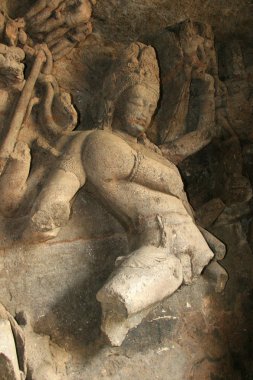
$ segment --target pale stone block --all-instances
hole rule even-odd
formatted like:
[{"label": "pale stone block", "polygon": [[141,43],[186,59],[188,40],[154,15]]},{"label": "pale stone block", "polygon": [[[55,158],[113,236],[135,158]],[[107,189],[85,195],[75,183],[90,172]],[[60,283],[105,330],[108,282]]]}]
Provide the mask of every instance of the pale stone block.
[{"label": "pale stone block", "polygon": [[21,380],[19,368],[17,355],[15,343],[12,332],[11,326],[9,321],[7,320],[0,319],[0,375],[3,376],[3,379],[10,380]]}]

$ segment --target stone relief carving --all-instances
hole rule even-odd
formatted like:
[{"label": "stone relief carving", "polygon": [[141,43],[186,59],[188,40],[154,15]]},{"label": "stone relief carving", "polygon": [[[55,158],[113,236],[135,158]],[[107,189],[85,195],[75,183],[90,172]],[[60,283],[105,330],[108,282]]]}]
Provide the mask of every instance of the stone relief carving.
[{"label": "stone relief carving", "polygon": [[150,42],[157,49],[161,70],[161,84],[163,91],[163,96],[161,105],[150,133],[152,138],[156,140],[165,156],[177,163],[200,150],[209,143],[218,133],[218,127],[215,122],[216,114],[216,104],[220,96],[220,91],[221,84],[218,77],[218,67],[214,45],[214,39],[211,27],[206,24],[186,20],[160,32],[157,36],[150,38]]},{"label": "stone relief carving", "polygon": [[[46,46],[40,46],[30,73],[23,88],[12,119],[9,130],[2,145],[1,155],[4,166],[1,181],[2,192],[8,196],[12,204],[4,203],[4,207],[13,212],[20,203],[27,188],[27,181],[30,169],[29,145],[34,141],[58,158],[48,179],[44,184],[33,205],[29,223],[23,234],[23,238],[29,241],[41,241],[55,237],[61,228],[69,219],[71,208],[70,203],[79,189],[86,184],[92,188],[95,194],[118,219],[125,226],[130,238],[130,255],[117,261],[118,268],[105,285],[99,292],[97,296],[102,305],[104,317],[102,328],[113,344],[121,344],[129,328],[139,322],[148,308],[174,292],[183,282],[188,284],[198,275],[213,257],[213,253],[194,222],[192,211],[183,188],[183,184],[176,166],[162,157],[162,153],[145,138],[138,142],[138,138],[144,134],[150,123],[159,99],[159,71],[154,49],[139,43],[133,43],[126,50],[112,68],[104,84],[103,99],[101,109],[101,130],[81,132],[70,132],[76,126],[76,116],[68,98],[59,97],[56,80],[50,75],[52,68],[52,55]],[[32,107],[40,100],[42,102],[37,118],[52,138],[54,145],[36,134],[31,136],[22,126],[26,117],[30,115]],[[54,122],[58,115],[52,114],[52,101],[58,94],[58,102],[69,118],[69,123],[64,120],[64,129]],[[11,198],[8,187],[13,175],[17,184],[16,173],[19,164],[20,187],[13,189]],[[37,80],[46,93],[45,99],[41,100],[32,94]]]},{"label": "stone relief carving", "polygon": [[92,31],[92,26],[90,20],[93,5],[95,4],[95,0],[54,0],[56,1],[38,0],[26,15],[25,19],[27,26],[27,30],[34,41],[46,43],[50,49],[54,59],[57,60],[68,54],[78,43],[86,39],[86,38]]},{"label": "stone relief carving", "polygon": [[[61,91],[53,74],[53,62],[65,55],[91,32],[91,1],[65,1],[46,2],[39,0],[23,20],[3,20],[0,60],[2,144],[0,150],[1,167],[0,188],[2,199],[0,210],[5,217],[21,218],[28,215],[28,222],[19,228],[16,238],[26,244],[54,239],[70,218],[72,202],[80,189],[86,186],[124,227],[129,240],[129,256],[118,256],[115,270],[97,294],[103,313],[102,329],[112,345],[120,345],[131,327],[137,326],[154,305],[171,295],[183,284],[191,284],[213,259],[209,272],[218,277],[222,274],[220,289],[224,288],[226,276],[215,260],[224,258],[225,246],[209,233],[195,224],[193,211],[188,201],[180,174],[175,164],[207,145],[215,134],[215,106],[220,98],[221,85],[218,79],[212,32],[209,27],[189,21],[166,30],[158,42],[174,48],[172,56],[181,62],[171,63],[166,55],[163,59],[154,39],[161,65],[162,88],[166,88],[158,113],[156,108],[160,98],[160,76],[157,59],[154,48],[139,42],[133,43],[125,49],[112,67],[104,82],[99,119],[99,128],[95,130],[74,131],[77,125],[77,113],[71,102],[70,94]],[[199,116],[187,114],[191,106],[191,91],[199,101]],[[170,87],[176,88],[175,103],[168,91]],[[148,139],[146,131],[154,120],[150,136],[153,142]],[[178,68],[176,74],[171,75],[172,67]],[[43,152],[48,153],[42,165]],[[24,74],[24,61],[29,69]],[[164,101],[169,105],[165,111]],[[154,127],[159,132],[155,136]],[[44,41],[48,44],[35,44]]]},{"label": "stone relief carving", "polygon": [[[29,75],[20,93],[20,95],[16,93],[16,97],[17,103],[12,115],[8,130],[2,129],[3,136],[0,155],[2,176],[0,181],[0,185],[4,201],[1,206],[2,211],[6,216],[16,212],[21,204],[27,188],[27,181],[30,170],[31,155],[30,150],[34,144],[49,152],[53,156],[59,155],[55,142],[58,135],[64,133],[64,129],[71,129],[75,127],[76,123],[76,113],[70,102],[70,95],[59,92],[54,76],[50,76],[50,59],[51,55],[47,48],[45,47],[38,51]],[[40,108],[38,118],[42,127],[40,131],[38,125],[33,119],[35,115],[29,116],[34,106],[40,103]],[[18,64],[22,67],[22,64],[16,62],[14,57],[7,63],[8,67],[4,70],[11,73],[13,65]],[[65,121],[63,128],[54,121],[57,116],[57,108],[59,118]],[[8,90],[3,89],[3,93],[7,98],[13,96],[11,88],[6,89]],[[48,65],[40,72],[42,66],[46,59],[46,54],[49,56]],[[12,188],[12,195],[9,194],[9,183],[15,183],[15,187]],[[52,114],[53,101],[55,108],[54,117]],[[41,92],[37,97],[36,91]],[[37,89],[34,88],[37,81]],[[15,79],[18,82],[19,78]]]},{"label": "stone relief carving", "polygon": [[[205,214],[219,212],[218,203],[229,206],[238,202],[248,202],[252,196],[252,186],[250,182],[250,170],[245,170],[245,164],[251,154],[244,160],[244,151],[250,151],[252,112],[252,69],[250,57],[251,49],[237,40],[214,44],[214,38],[211,26],[190,20],[186,20],[180,23],[165,29],[149,40],[156,48],[161,69],[161,84],[163,95],[161,105],[148,136],[159,145],[164,155],[176,163],[182,163],[180,169],[184,172],[188,171],[189,166],[194,167],[195,173],[193,182],[188,189],[191,194],[195,194],[196,182],[204,171],[205,164],[198,173],[194,164],[194,154],[207,146],[206,150],[207,154],[196,156],[196,159],[208,160],[208,166],[211,173],[208,177],[205,189],[198,190],[200,199],[192,197],[191,201],[193,207],[201,212],[205,209]],[[207,197],[206,208],[201,199],[201,196]],[[189,156],[189,161],[185,160]]]}]

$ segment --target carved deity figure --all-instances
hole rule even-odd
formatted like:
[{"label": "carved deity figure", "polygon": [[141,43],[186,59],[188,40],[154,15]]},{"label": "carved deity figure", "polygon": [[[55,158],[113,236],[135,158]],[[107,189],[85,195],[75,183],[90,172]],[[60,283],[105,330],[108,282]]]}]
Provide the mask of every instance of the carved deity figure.
[{"label": "carved deity figure", "polygon": [[175,163],[179,163],[187,157],[197,152],[207,145],[218,134],[215,122],[216,112],[216,102],[220,86],[218,75],[218,68],[214,44],[214,37],[210,25],[197,22],[188,19],[168,27],[150,39],[150,43],[155,47],[158,55],[161,72],[161,83],[163,95],[161,102],[161,106],[158,111],[152,128],[153,134],[152,138],[159,144],[164,156]]},{"label": "carved deity figure", "polygon": [[120,345],[130,327],[139,323],[146,311],[152,306],[174,292],[183,283],[189,284],[198,275],[214,256],[212,252],[195,223],[179,172],[176,166],[163,157],[159,149],[147,141],[145,133],[156,110],[159,97],[159,70],[154,48],[138,43],[132,43],[125,51],[112,68],[104,84],[104,95],[101,110],[100,129],[81,132],[73,132],[69,133],[62,155],[57,162],[56,166],[33,206],[29,225],[23,235],[28,239],[46,240],[56,236],[61,227],[65,225],[70,215],[71,201],[81,187],[88,186],[98,199],[124,226],[129,237],[130,256],[117,259],[117,269],[96,296],[102,304],[103,314],[103,329],[113,344]]}]

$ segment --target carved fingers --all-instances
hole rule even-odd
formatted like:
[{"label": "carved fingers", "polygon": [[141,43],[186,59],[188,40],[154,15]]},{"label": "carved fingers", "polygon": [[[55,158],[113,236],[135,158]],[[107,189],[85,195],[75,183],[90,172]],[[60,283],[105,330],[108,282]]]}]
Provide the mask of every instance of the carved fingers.
[{"label": "carved fingers", "polygon": [[64,37],[58,41],[51,47],[54,58],[55,61],[67,55],[71,52],[75,45],[76,44],[68,39],[68,38]]},{"label": "carved fingers", "polygon": [[87,23],[79,26],[76,28],[69,31],[62,38],[58,38],[50,41],[49,46],[51,50],[55,61],[69,54],[76,45],[78,43],[85,39],[90,33],[91,33],[92,29],[91,23]]},{"label": "carved fingers", "polygon": [[70,52],[77,43],[85,39],[91,32],[91,23],[89,22],[91,15],[93,2],[86,0],[56,0],[52,1],[44,0],[39,0],[33,8],[28,13],[26,17],[27,26],[31,36],[39,41],[45,41],[48,45],[52,52],[54,59],[58,59]]},{"label": "carved fingers", "polygon": [[26,20],[29,21],[36,23],[42,22],[46,20],[51,14],[60,4],[64,2],[64,0],[38,0],[35,4],[26,15]]},{"label": "carved fingers", "polygon": [[50,48],[53,45],[65,35],[69,30],[69,28],[65,26],[66,27],[60,27],[54,30],[47,34],[46,38],[45,36],[45,41]]}]

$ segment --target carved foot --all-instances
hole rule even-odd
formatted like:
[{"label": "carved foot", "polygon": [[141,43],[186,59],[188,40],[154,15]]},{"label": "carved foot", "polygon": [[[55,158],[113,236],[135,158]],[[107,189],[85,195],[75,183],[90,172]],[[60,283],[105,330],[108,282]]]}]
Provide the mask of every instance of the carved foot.
[{"label": "carved foot", "polygon": [[46,209],[40,209],[33,214],[31,218],[28,226],[23,234],[23,239],[30,241],[44,241],[57,237],[61,227],[68,222],[70,214],[70,208],[69,204],[60,202],[49,205]]}]

